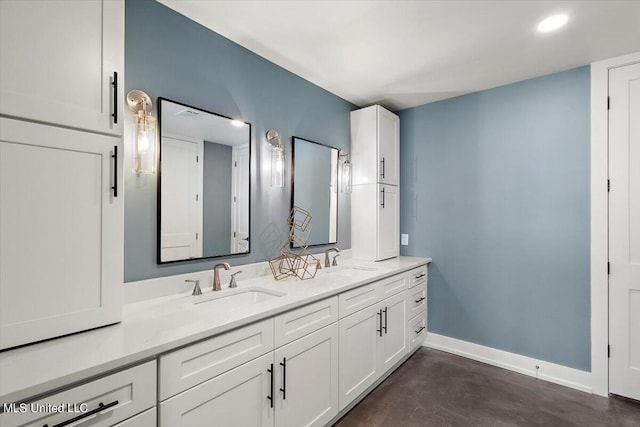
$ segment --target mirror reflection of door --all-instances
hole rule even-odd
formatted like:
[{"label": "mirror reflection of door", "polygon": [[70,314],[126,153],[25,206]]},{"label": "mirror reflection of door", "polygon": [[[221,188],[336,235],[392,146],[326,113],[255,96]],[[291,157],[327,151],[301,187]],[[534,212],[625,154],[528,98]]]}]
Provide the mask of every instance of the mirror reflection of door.
[{"label": "mirror reflection of door", "polygon": [[199,258],[208,258],[250,252],[249,232],[250,216],[250,170],[251,156],[250,141],[251,131],[250,124],[205,111],[194,107],[159,98],[161,140],[160,153],[161,158],[159,186],[160,207],[159,214],[159,263]]},{"label": "mirror reflection of door", "polygon": [[233,197],[232,212],[232,242],[231,253],[245,253],[249,251],[249,178],[250,174],[249,167],[249,146],[235,146],[234,149]]},{"label": "mirror reflection of door", "polygon": [[202,256],[202,239],[200,230],[202,229],[202,204],[200,195],[202,194],[202,178],[203,170],[201,161],[204,141],[182,137],[162,136],[161,147],[163,154],[162,172],[161,207],[163,214],[161,230],[161,258],[165,261],[184,259],[197,258]]}]

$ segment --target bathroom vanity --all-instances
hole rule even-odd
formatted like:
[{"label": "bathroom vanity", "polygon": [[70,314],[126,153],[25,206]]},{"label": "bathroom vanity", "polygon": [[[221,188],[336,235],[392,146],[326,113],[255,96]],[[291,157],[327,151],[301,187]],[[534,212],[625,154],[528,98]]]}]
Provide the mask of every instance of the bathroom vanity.
[{"label": "bathroom vanity", "polygon": [[[203,283],[203,295],[193,297],[190,291],[126,304],[122,323],[3,352],[0,356],[0,401],[3,405],[0,422],[4,426],[55,425],[80,416],[99,426],[149,426],[202,425],[203,420],[213,419],[222,424],[269,426],[325,425],[337,420],[414,352],[426,336],[426,299],[428,258],[401,257],[381,262],[356,262],[321,270],[314,280],[302,281],[291,279],[277,282],[267,275],[239,281],[238,288],[212,292],[209,285]],[[180,283],[189,275],[174,277]]]}]

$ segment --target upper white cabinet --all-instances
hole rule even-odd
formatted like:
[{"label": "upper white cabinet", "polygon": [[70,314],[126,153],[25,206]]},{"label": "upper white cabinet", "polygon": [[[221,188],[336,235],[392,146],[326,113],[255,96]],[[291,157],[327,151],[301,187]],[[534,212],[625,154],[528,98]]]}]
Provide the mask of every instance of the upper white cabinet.
[{"label": "upper white cabinet", "polygon": [[351,238],[353,258],[358,259],[377,261],[399,256],[399,207],[399,187],[376,183],[353,186],[351,198]]},{"label": "upper white cabinet", "polygon": [[122,143],[120,138],[4,118],[0,119],[0,349],[11,347],[117,322],[121,319],[121,309],[123,274],[123,209],[122,182],[116,178],[122,169]]},{"label": "upper white cabinet", "polygon": [[30,0],[26,1],[0,1],[0,114],[52,124],[122,136],[124,79],[123,73],[124,55],[124,13],[122,0]]},{"label": "upper white cabinet", "polygon": [[378,105],[368,107],[351,112],[351,152],[353,175],[351,214],[352,233],[351,240],[354,258],[377,261],[399,256],[399,117]]},{"label": "upper white cabinet", "polygon": [[376,183],[399,185],[399,117],[379,105],[374,105],[369,107],[351,112],[351,156],[353,164],[353,185]]}]

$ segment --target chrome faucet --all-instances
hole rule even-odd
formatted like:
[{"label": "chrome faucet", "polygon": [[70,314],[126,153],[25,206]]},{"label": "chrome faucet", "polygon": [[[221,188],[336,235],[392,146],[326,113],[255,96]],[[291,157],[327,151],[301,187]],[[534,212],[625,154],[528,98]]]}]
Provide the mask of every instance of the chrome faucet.
[{"label": "chrome faucet", "polygon": [[[325,251],[325,258],[324,267],[327,268],[331,266],[331,265],[336,266],[337,266],[337,262],[336,259],[338,255],[339,257],[340,252],[340,248],[330,248]],[[338,254],[334,256],[332,265],[330,264],[329,257],[329,253],[331,252],[335,252]]]},{"label": "chrome faucet", "polygon": [[194,283],[194,287],[192,293],[193,296],[197,296],[202,294],[202,292],[199,283],[201,281],[197,280],[185,280],[185,283]]},{"label": "chrome faucet", "polygon": [[219,269],[221,268],[225,268],[223,269],[228,270],[231,268],[229,264],[225,262],[226,263],[220,263],[215,265],[214,268],[214,275],[212,291],[220,291],[221,289],[219,274]]},{"label": "chrome faucet", "polygon": [[237,284],[235,276],[238,274],[242,273],[242,270],[240,270],[232,274],[231,275],[231,280],[230,278],[229,288],[236,288],[237,286]]}]

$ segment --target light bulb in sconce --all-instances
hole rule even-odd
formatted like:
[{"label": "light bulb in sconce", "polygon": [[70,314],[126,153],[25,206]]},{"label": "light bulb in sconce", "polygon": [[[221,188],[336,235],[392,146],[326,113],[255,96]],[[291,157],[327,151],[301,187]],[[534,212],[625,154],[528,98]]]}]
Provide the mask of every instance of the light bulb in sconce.
[{"label": "light bulb in sconce", "polygon": [[350,161],[349,155],[345,150],[340,150],[339,157],[342,161],[342,179],[341,192],[346,193],[352,193],[352,165]]},{"label": "light bulb in sconce", "polygon": [[136,113],[134,117],[135,122],[133,140],[133,172],[140,173],[154,174],[156,170],[157,154],[156,118],[151,115],[152,102],[149,96],[144,92],[137,90],[132,90],[127,95],[127,103],[130,109]]},{"label": "light bulb in sconce", "polygon": [[267,141],[270,145],[271,151],[271,187],[284,187],[285,149],[281,142],[281,138],[278,132],[274,130],[269,130],[266,135]]}]

